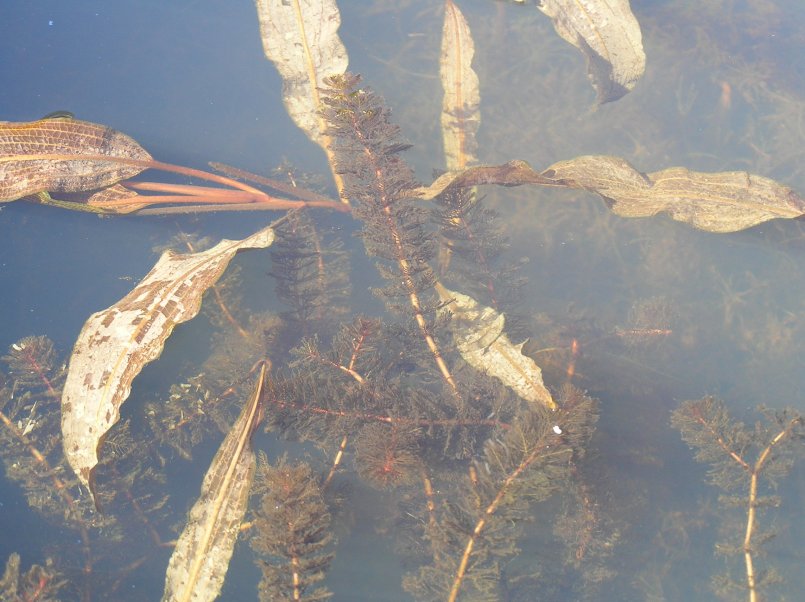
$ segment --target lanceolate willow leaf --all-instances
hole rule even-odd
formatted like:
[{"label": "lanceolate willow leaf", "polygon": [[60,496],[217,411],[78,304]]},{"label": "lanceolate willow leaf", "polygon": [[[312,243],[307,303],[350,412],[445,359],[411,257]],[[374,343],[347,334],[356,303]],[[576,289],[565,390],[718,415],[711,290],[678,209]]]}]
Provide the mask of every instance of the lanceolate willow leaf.
[{"label": "lanceolate willow leaf", "polygon": [[263,413],[261,401],[267,366],[263,363],[255,388],[237,420],[219,448],[203,480],[200,495],[189,514],[186,526],[179,539],[168,565],[163,600],[173,602],[204,602],[216,599],[221,590],[243,518],[248,505],[249,494],[256,466],[256,458],[250,443],[252,435],[262,419]]},{"label": "lanceolate willow leaf", "polygon": [[628,0],[540,0],[539,9],[551,18],[556,32],[565,40],[575,46],[586,56],[588,63],[588,74],[597,93],[599,103],[611,102],[618,99],[631,90],[644,71],[646,58],[642,45],[642,36],[639,24],[631,11]]},{"label": "lanceolate willow leaf", "polygon": [[625,217],[646,217],[665,211],[675,220],[685,222],[703,230],[721,233],[739,231],[775,218],[797,218],[805,213],[805,201],[791,189],[767,178],[743,172],[700,173],[677,167],[646,174],[641,173],[623,159],[610,156],[583,156],[571,160],[555,163],[542,174],[561,180],[568,186],[594,191],[609,201],[614,212]]},{"label": "lanceolate willow leaf", "polygon": [[[43,119],[31,122],[0,122],[0,201],[9,201],[46,191],[60,193],[78,192],[102,188],[138,174],[147,167],[97,160],[98,155],[143,161],[149,161],[153,158],[136,141],[124,134],[106,126],[65,117]],[[76,158],[70,159],[63,157],[71,155]],[[61,158],[37,158],[60,156]],[[96,156],[94,160],[85,157]]]},{"label": "lanceolate willow leaf", "polygon": [[[265,56],[274,63],[283,80],[283,99],[286,109],[293,120],[311,139],[324,149],[332,169],[334,164],[329,136],[325,132],[327,127],[321,116],[322,107],[319,92],[326,77],[345,74],[348,63],[347,52],[337,33],[340,23],[340,14],[335,0],[255,0]],[[339,192],[344,192],[340,176],[333,174]]]},{"label": "lanceolate willow leaf", "polygon": [[62,433],[66,458],[80,479],[94,495],[93,472],[98,462],[99,448],[106,433],[119,420],[120,408],[129,395],[132,381],[145,365],[159,356],[175,325],[191,319],[198,313],[203,293],[217,281],[234,255],[242,249],[268,247],[274,240],[274,230],[269,226],[242,240],[225,240],[204,252],[185,254],[166,251],[147,275],[129,294],[112,306],[91,316],[84,325],[73,350],[62,396]]},{"label": "lanceolate willow leaf", "polygon": [[522,344],[516,345],[511,343],[504,331],[505,315],[489,307],[481,305],[469,296],[448,289],[436,282],[435,289],[446,310],[453,314],[450,324],[457,348],[464,360],[476,369],[498,379],[525,400],[542,405],[554,411],[558,407],[544,384],[540,367],[530,358],[522,353]]},{"label": "lanceolate willow leaf", "polygon": [[441,122],[447,170],[461,169],[475,162],[476,141],[475,137],[480,124],[480,97],[478,76],[471,67],[474,50],[474,44],[469,27],[462,13],[451,0],[445,2],[445,18],[442,36],[440,67],[440,75],[444,92]]},{"label": "lanceolate willow leaf", "polygon": [[622,158],[611,156],[582,156],[556,163],[539,174],[524,161],[515,160],[498,166],[476,166],[443,174],[429,186],[415,189],[411,195],[424,200],[430,200],[451,187],[469,187],[484,184],[515,186],[527,184],[583,189],[598,193],[607,201],[614,212],[622,217],[648,217],[664,211],[674,219],[707,231],[721,233],[739,231],[775,218],[797,218],[805,214],[805,200],[793,190],[768,178],[744,172],[701,173],[675,167],[647,174],[640,172]]}]

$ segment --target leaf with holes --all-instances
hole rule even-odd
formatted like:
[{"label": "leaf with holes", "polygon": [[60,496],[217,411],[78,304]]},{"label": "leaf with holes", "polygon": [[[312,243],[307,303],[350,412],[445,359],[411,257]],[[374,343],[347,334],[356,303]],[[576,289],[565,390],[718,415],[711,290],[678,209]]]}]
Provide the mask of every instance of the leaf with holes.
[{"label": "leaf with holes", "polygon": [[530,358],[522,353],[522,344],[515,346],[504,332],[505,316],[492,308],[481,305],[469,296],[448,289],[436,282],[435,289],[446,311],[452,314],[450,325],[457,348],[463,359],[475,369],[498,379],[523,399],[555,410],[557,406],[543,381],[540,367]]},{"label": "leaf with holes", "polygon": [[198,313],[203,293],[217,281],[234,255],[242,249],[268,247],[274,240],[274,230],[269,226],[241,240],[224,240],[204,252],[185,254],[166,251],[147,275],[129,294],[112,306],[91,316],[84,325],[73,350],[62,396],[62,425],[63,443],[67,460],[80,479],[94,495],[93,472],[98,462],[99,449],[107,432],[119,419],[121,406],[129,395],[132,382],[146,364],[160,356],[166,340],[177,324],[190,320]]}]

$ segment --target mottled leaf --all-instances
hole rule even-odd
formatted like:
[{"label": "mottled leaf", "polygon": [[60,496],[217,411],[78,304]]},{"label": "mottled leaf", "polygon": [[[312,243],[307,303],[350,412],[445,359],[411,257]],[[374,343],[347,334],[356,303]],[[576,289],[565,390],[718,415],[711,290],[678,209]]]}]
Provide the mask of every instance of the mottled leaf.
[{"label": "mottled leaf", "polygon": [[450,325],[457,348],[463,359],[475,369],[497,378],[522,398],[528,401],[541,404],[553,410],[557,407],[550,393],[544,384],[540,367],[529,357],[522,353],[522,345],[513,345],[504,331],[505,315],[489,307],[481,305],[469,296],[447,289],[437,282],[435,288],[446,310],[452,314]]},{"label": "mottled leaf", "polygon": [[675,167],[647,174],[640,173],[624,159],[610,156],[583,156],[554,164],[543,172],[543,176],[561,181],[567,186],[595,191],[609,201],[612,209],[616,214],[626,217],[646,217],[665,211],[674,219],[711,232],[731,232],[741,230],[775,218],[795,218],[805,214],[805,201],[791,189],[768,178],[743,172],[702,173]]},{"label": "mottled leaf", "polygon": [[445,2],[445,18],[443,27],[440,66],[440,76],[444,92],[441,122],[447,170],[461,169],[477,160],[475,154],[477,145],[475,137],[480,124],[480,97],[478,76],[471,67],[474,50],[474,42],[468,25],[462,13],[451,0]]},{"label": "mottled leaf", "polygon": [[242,240],[225,240],[204,252],[185,254],[165,251],[153,268],[131,292],[113,306],[92,315],[83,326],[73,350],[62,397],[62,431],[65,454],[73,470],[94,495],[93,472],[98,460],[99,448],[107,431],[119,420],[120,408],[130,393],[132,381],[145,365],[158,357],[175,325],[191,319],[199,312],[203,292],[217,281],[234,255],[242,249],[267,247],[273,242],[274,233],[270,226]]},{"label": "mottled leaf", "polygon": [[644,71],[646,58],[642,45],[642,34],[638,23],[631,11],[628,0],[540,0],[539,9],[551,18],[556,32],[565,40],[576,47],[586,56],[588,63],[588,74],[597,93],[599,103],[611,102],[618,99],[631,90]]},{"label": "mottled leaf", "polygon": [[262,392],[266,374],[266,366],[264,362],[254,390],[238,418],[220,446],[203,480],[200,496],[190,511],[186,525],[178,540],[167,569],[163,600],[173,602],[202,602],[215,600],[220,593],[247,506],[256,465],[256,458],[250,443],[252,435],[262,419]]},{"label": "mottled leaf", "polygon": [[283,81],[283,102],[293,121],[315,142],[326,149],[328,145],[325,135],[326,125],[320,116],[321,104],[318,94],[325,77],[345,73],[348,63],[347,52],[337,33],[340,23],[340,13],[334,0],[255,0],[265,56],[274,63]]},{"label": "mottled leaf", "polygon": [[0,201],[9,201],[43,192],[60,193],[80,192],[102,188],[138,174],[146,168],[102,160],[103,156],[144,161],[150,161],[152,156],[128,136],[109,127],[66,117],[58,117],[29,122],[0,122]]}]

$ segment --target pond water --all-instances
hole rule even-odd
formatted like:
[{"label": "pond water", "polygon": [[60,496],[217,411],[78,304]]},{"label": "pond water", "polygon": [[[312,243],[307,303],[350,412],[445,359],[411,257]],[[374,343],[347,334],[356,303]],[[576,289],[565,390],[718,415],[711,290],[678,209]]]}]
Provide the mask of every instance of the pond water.
[{"label": "pond water", "polygon": [[[597,428],[553,494],[521,492],[510,521],[478,536],[466,578],[472,591],[488,574],[490,600],[706,600],[715,597],[713,581],[726,574],[736,583],[724,599],[748,599],[743,553],[716,554],[717,542],[743,542],[748,476],[729,491],[738,504],[729,506],[670,420],[680,403],[710,395],[722,399],[731,416],[754,427],[760,406],[805,412],[805,221],[775,220],[729,235],[704,232],[663,215],[641,219],[618,218],[595,193],[559,188],[485,186],[478,194],[498,215],[497,229],[508,237],[504,260],[522,264],[515,276],[500,276],[503,287],[527,277],[507,323],[509,336],[542,367],[547,387],[556,395],[568,380],[599,401]],[[66,582],[54,599],[152,600],[161,597],[168,559],[214,453],[253,385],[254,348],[238,339],[220,307],[227,303],[239,323],[261,336],[276,379],[290,380],[293,369],[319,374],[288,351],[304,337],[318,334],[323,351],[334,331],[360,314],[404,325],[411,312],[391,313],[369,289],[385,285],[357,234],[362,225],[343,215],[314,210],[312,216],[349,270],[351,293],[308,324],[292,321],[269,249],[239,254],[221,285],[223,302],[207,294],[199,317],[176,328],[161,357],[138,375],[122,413],[128,432],[109,439],[123,459],[105,483],[128,482],[101,515],[70,521],[55,477],[83,504],[88,492],[71,480],[58,445],[58,400],[38,383],[16,384],[6,360],[0,366],[0,409],[10,418],[0,439],[6,475],[0,482],[0,560],[19,552],[23,573],[37,563]],[[538,170],[581,155],[621,156],[644,174],[676,166],[704,172],[749,171],[805,193],[805,8],[799,0],[719,0],[703,4],[658,0],[633,3],[647,57],[646,72],[630,94],[598,107],[581,53],[558,37],[535,2],[459,2],[472,30],[481,97],[477,158],[484,165],[522,159]],[[336,198],[326,157],[289,119],[281,101],[282,80],[263,54],[254,5],[248,1],[6,1],[0,25],[0,120],[33,121],[59,109],[127,133],[161,161],[207,170],[210,160],[281,179],[291,168],[304,185]],[[387,413],[404,417],[420,465],[436,490],[427,498],[420,479],[380,488],[365,478],[359,459],[379,425],[354,418],[343,461],[322,495],[331,515],[334,557],[323,582],[334,600],[414,600],[423,594],[403,586],[429,564],[433,599],[443,599],[443,566],[456,566],[475,526],[472,502],[453,497],[471,482],[468,466],[485,466],[484,445],[503,433],[481,428],[445,436],[418,398],[442,389],[435,366],[420,372],[423,353],[404,347],[410,333],[401,328],[377,350],[386,379],[399,398]],[[52,374],[59,373],[87,317],[124,297],[170,245],[185,253],[184,240],[243,238],[282,214],[265,212],[101,217],[22,202],[0,204],[0,350],[10,355],[23,337],[47,336],[55,346]],[[444,10],[441,3],[410,0],[397,2],[341,2],[341,33],[354,72],[383,99],[411,149],[401,154],[424,184],[445,167],[440,128],[439,52]],[[765,590],[768,599],[796,599],[803,588],[805,462],[793,447],[794,467],[771,488],[761,470],[761,493],[779,495],[779,506],[760,511],[755,541],[776,533],[754,560],[760,573],[773,569],[784,581]],[[327,475],[342,438],[341,424],[316,442],[300,423],[279,424],[268,403],[266,424],[252,442],[272,463],[306,461],[315,475]],[[240,535],[220,600],[256,600],[261,573],[251,546],[255,526]],[[189,391],[227,408],[208,412],[195,434],[155,436],[155,424],[178,433],[185,423],[166,408]],[[448,521],[452,503],[461,507],[466,524],[457,525],[454,555],[437,549],[427,521]],[[137,179],[200,184],[183,176],[147,172]],[[467,383],[473,371],[450,349],[447,360]],[[448,401],[436,412],[446,420],[461,413]],[[52,472],[33,459],[40,446],[52,464]],[[30,424],[28,447],[12,431]],[[260,503],[255,495],[245,520],[253,520]],[[400,403],[410,395],[411,418]]]}]

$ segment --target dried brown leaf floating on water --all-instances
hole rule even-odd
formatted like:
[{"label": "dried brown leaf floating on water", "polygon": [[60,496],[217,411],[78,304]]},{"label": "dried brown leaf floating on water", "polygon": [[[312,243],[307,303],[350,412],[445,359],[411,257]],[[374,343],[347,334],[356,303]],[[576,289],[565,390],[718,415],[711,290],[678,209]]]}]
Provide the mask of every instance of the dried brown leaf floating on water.
[{"label": "dried brown leaf floating on water", "polygon": [[203,292],[217,281],[234,255],[242,249],[267,247],[273,242],[274,232],[270,226],[242,240],[223,240],[213,248],[198,253],[180,254],[166,250],[153,268],[131,292],[113,306],[92,315],[85,324],[74,347],[62,396],[62,431],[65,454],[73,470],[94,495],[93,471],[98,462],[99,448],[106,433],[119,420],[120,408],[129,395],[132,381],[146,364],[157,358],[175,325],[190,320],[199,312]]},{"label": "dried brown leaf floating on water", "polygon": [[497,378],[525,400],[540,404],[552,410],[558,408],[550,393],[544,384],[540,367],[530,358],[522,353],[522,345],[513,345],[504,331],[505,315],[489,307],[481,305],[469,296],[450,290],[436,282],[435,289],[446,310],[452,313],[451,327],[456,345],[461,356],[475,369]]},{"label": "dried brown leaf floating on water", "polygon": [[586,56],[588,63],[588,73],[601,104],[619,99],[631,90],[644,71],[646,58],[642,45],[642,36],[639,24],[631,11],[628,0],[540,0],[539,9],[552,19],[555,30],[565,40],[575,46]]},{"label": "dried brown leaf floating on water", "polygon": [[451,187],[461,188],[487,184],[517,186],[526,184],[583,189],[598,193],[608,202],[613,212],[624,217],[649,217],[665,211],[674,219],[707,231],[719,233],[739,231],[776,218],[795,219],[805,214],[805,200],[790,188],[768,178],[745,172],[723,172],[713,173],[695,172],[678,166],[647,174],[638,171],[623,158],[594,154],[556,163],[539,174],[524,161],[515,160],[498,166],[476,166],[443,174],[430,185],[412,190],[412,196],[428,201]]},{"label": "dried brown leaf floating on water", "polygon": [[562,182],[551,178],[537,172],[526,162],[521,160],[513,160],[504,164],[493,166],[480,165],[459,170],[453,170],[442,175],[429,185],[417,188],[411,190],[411,196],[424,200],[431,200],[449,188],[465,188],[479,185],[492,184],[507,186],[517,186],[527,184],[536,184],[550,186],[563,186]]},{"label": "dried brown leaf floating on water", "polygon": [[[440,60],[440,77],[444,93],[442,107],[441,124],[445,161],[448,170],[462,169],[469,165],[477,162],[476,152],[477,148],[476,136],[480,123],[480,97],[478,77],[471,65],[474,52],[474,43],[468,24],[462,13],[452,0],[446,0]],[[451,259],[452,251],[445,241],[441,241],[438,252],[439,273],[447,273]],[[454,216],[450,220],[457,227],[462,227],[466,230],[467,226],[462,217]]]},{"label": "dried brown leaf floating on water", "polygon": [[[106,126],[65,117],[58,117],[29,122],[0,122],[0,201],[10,201],[43,192],[68,193],[99,189],[141,173],[146,167],[128,165],[118,162],[105,162],[98,157],[105,156],[149,162],[153,158],[133,138]],[[76,156],[70,160],[64,156]]]},{"label": "dried brown leaf floating on water", "polygon": [[[283,101],[289,115],[311,140],[321,146],[327,155],[331,168],[334,164],[329,136],[325,133],[327,126],[321,116],[322,106],[318,90],[324,86],[324,79],[330,76],[345,74],[348,63],[347,52],[337,33],[340,23],[340,14],[335,0],[255,0],[265,56],[275,65],[283,81]],[[333,173],[339,192],[343,191],[341,177]]]},{"label": "dried brown leaf floating on water", "polygon": [[186,526],[178,540],[168,566],[163,600],[174,602],[202,602],[216,599],[221,590],[243,518],[247,508],[250,490],[256,466],[256,458],[250,444],[251,437],[262,418],[261,398],[266,374],[266,364],[264,363],[253,392],[238,418],[219,448],[204,478],[200,495],[189,514]]},{"label": "dried brown leaf floating on water", "polygon": [[797,218],[805,213],[805,201],[791,189],[768,178],[744,172],[701,173],[675,167],[643,175],[622,158],[609,156],[583,156],[554,164],[542,173],[545,177],[561,180],[567,186],[594,191],[609,201],[613,212],[624,217],[648,217],[664,211],[676,220],[684,222],[706,231],[721,233],[739,231],[775,218]]},{"label": "dried brown leaf floating on water", "polygon": [[440,76],[444,92],[441,122],[447,170],[460,169],[476,161],[475,153],[477,144],[475,139],[480,123],[480,97],[478,76],[470,65],[474,54],[474,42],[468,25],[462,13],[451,0],[447,0],[445,6],[445,19],[443,28],[440,67]]}]

